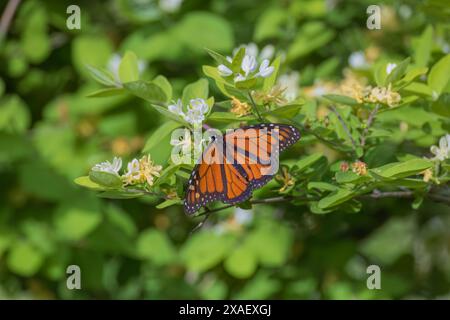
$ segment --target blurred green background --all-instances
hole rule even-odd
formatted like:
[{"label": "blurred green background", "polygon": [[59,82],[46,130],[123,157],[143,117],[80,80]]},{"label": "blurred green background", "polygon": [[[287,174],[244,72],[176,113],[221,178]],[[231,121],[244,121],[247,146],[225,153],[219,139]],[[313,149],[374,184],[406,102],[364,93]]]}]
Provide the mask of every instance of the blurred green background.
[{"label": "blurred green background", "polygon": [[[188,234],[200,220],[187,217],[178,206],[157,210],[157,199],[115,200],[102,199],[74,184],[72,179],[86,174],[94,164],[116,155],[128,160],[138,155],[146,141],[165,119],[142,101],[126,95],[99,99],[85,97],[100,87],[88,75],[85,64],[117,70],[117,59],[127,50],[133,50],[141,60],[141,77],[150,79],[161,73],[168,78],[178,97],[184,85],[202,76],[201,65],[211,63],[204,46],[227,55],[238,45],[254,42],[261,48],[269,43],[286,56],[285,71],[298,70],[300,90],[322,80],[333,81],[341,77],[352,53],[364,52],[368,61],[375,55],[396,58],[413,54],[414,47],[427,25],[433,23],[436,33],[432,51],[449,53],[449,7],[442,1],[383,1],[382,29],[371,33],[366,27],[366,9],[373,1],[165,0],[76,1],[81,9],[81,30],[67,30],[65,9],[75,1],[48,0],[44,1],[27,0],[20,3],[0,47],[0,276],[0,299],[67,299],[166,299],[175,298],[198,299],[317,299],[450,298],[450,212],[448,206],[427,202],[418,210],[413,210],[407,199],[366,200],[362,212],[355,214],[335,212],[325,215],[310,214],[308,208],[283,205],[254,207],[252,211],[230,209],[214,215],[202,229],[193,235]],[[68,290],[66,286],[66,267],[74,264],[81,267],[81,290]],[[381,267],[381,290],[368,290],[366,267],[375,263]],[[156,163],[164,165],[170,145],[163,140],[152,156]],[[211,83],[212,95],[221,98],[216,87]],[[10,1],[1,1],[1,13]]]}]

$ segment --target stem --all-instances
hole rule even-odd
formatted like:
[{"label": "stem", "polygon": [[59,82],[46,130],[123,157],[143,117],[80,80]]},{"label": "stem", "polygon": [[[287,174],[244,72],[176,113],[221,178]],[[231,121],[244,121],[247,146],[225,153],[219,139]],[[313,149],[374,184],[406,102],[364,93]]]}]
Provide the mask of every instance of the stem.
[{"label": "stem", "polygon": [[255,111],[259,120],[262,121],[263,121],[263,120],[260,114],[256,104],[249,90],[248,95],[252,104],[253,108]]},{"label": "stem", "polygon": [[329,107],[332,111],[337,117],[344,129],[351,142],[353,146],[353,148],[356,152],[357,145],[356,147],[356,143],[351,134],[349,129],[344,120],[334,106]]},{"label": "stem", "polygon": [[9,0],[8,4],[7,4],[0,20],[0,44],[1,44],[6,35],[8,31],[13,17],[17,8],[21,1],[22,0]]},{"label": "stem", "polygon": [[191,235],[196,231],[203,227],[203,226],[207,220],[210,216],[211,215],[211,211],[209,209],[205,207],[205,218],[196,226],[192,229],[190,233]]},{"label": "stem", "polygon": [[[356,197],[362,199],[371,199],[394,198],[400,198],[409,199],[414,198],[415,195],[413,191],[408,190],[402,191],[392,191],[382,192],[378,190],[374,190],[369,194],[364,194]],[[274,203],[287,202],[293,200],[320,200],[316,199],[288,196],[278,196],[270,198],[249,200],[251,204],[267,204]],[[446,195],[434,193],[428,193],[423,196],[435,201],[446,204],[450,206],[450,197]],[[212,213],[218,212],[235,206],[234,204],[230,204],[214,209],[205,209],[205,211],[195,216],[196,217],[207,215],[209,216]]]},{"label": "stem", "polygon": [[375,108],[373,109],[368,118],[366,126],[362,134],[361,139],[361,146],[364,147],[366,143],[366,138],[369,130],[375,119],[375,117],[379,109],[379,104],[376,104]]}]

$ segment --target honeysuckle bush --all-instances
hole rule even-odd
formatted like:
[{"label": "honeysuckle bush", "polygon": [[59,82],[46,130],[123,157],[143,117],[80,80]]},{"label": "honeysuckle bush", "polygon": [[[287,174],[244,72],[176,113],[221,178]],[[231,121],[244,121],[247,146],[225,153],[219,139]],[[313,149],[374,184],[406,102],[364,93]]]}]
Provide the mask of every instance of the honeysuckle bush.
[{"label": "honeysuckle bush", "polygon": [[[99,20],[96,4],[81,4],[83,29],[68,31],[65,26],[66,13],[60,1],[30,1],[21,4],[0,49],[0,55],[7,63],[0,67],[0,169],[1,173],[0,240],[0,296],[52,298],[257,298],[425,298],[448,297],[450,278],[449,245],[450,67],[448,18],[440,2],[382,2],[382,30],[366,29],[366,8],[372,2],[263,1],[256,6],[251,3],[172,1],[111,1]],[[208,137],[195,135],[209,128],[221,130],[265,122],[296,125],[303,137],[281,155],[280,170],[266,186],[255,191],[251,199],[232,207],[218,202],[190,217],[183,214],[182,205],[187,180]],[[66,268],[73,263],[82,269],[82,291],[66,289]],[[382,290],[368,290],[366,268],[373,263],[382,269]],[[174,148],[191,155],[189,163],[177,164],[170,159]]]}]

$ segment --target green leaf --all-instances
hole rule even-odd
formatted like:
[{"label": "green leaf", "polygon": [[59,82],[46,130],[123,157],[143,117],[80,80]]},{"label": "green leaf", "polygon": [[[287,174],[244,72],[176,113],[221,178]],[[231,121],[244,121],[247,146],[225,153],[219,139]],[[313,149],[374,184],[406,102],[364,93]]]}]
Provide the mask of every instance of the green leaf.
[{"label": "green leaf", "polygon": [[219,235],[211,231],[204,230],[191,236],[184,245],[181,250],[181,257],[188,270],[200,272],[206,271],[221,262],[225,258],[235,242],[235,238],[230,235]]},{"label": "green leaf", "polygon": [[[223,64],[228,67],[231,68],[231,63],[222,55],[208,48],[205,48],[205,49],[210,56],[219,64]],[[216,69],[215,67],[211,67],[211,68],[215,68]]]},{"label": "green leaf", "polygon": [[87,95],[87,97],[107,97],[119,95],[123,94],[126,91],[122,88],[118,88],[114,87],[115,88],[107,88],[98,90]]},{"label": "green leaf", "polygon": [[105,188],[101,185],[94,182],[88,177],[90,176],[81,176],[83,177],[79,177],[74,180],[75,183],[83,187],[84,187],[95,190],[105,190]]},{"label": "green leaf", "polygon": [[80,199],[69,199],[60,205],[55,212],[54,217],[54,224],[57,235],[63,239],[74,241],[80,240],[92,231],[98,226],[102,219],[100,208],[100,203],[98,199],[93,196],[91,197],[84,197]]},{"label": "green leaf", "polygon": [[232,26],[230,24],[224,17],[208,12],[192,12],[192,11],[185,14],[180,22],[175,27],[175,32],[178,41],[191,50],[195,52],[202,53],[205,47],[214,50],[227,52],[231,50],[234,44],[234,39]]},{"label": "green leaf", "polygon": [[121,82],[124,83],[131,82],[139,80],[139,76],[138,61],[137,57],[133,52],[129,51],[127,51],[123,57],[120,63],[118,72]]},{"label": "green leaf", "polygon": [[415,226],[414,219],[410,216],[406,216],[404,217],[394,217],[389,220],[362,242],[360,249],[362,253],[377,262],[387,265],[394,263],[399,257],[412,251],[412,249]]},{"label": "green leaf", "polygon": [[309,182],[307,188],[309,189],[307,190],[316,189],[320,191],[336,191],[339,187],[335,185],[328,183],[324,182],[312,181],[314,182]]},{"label": "green leaf", "polygon": [[208,120],[213,121],[223,122],[238,121],[243,121],[254,120],[255,118],[256,117],[250,115],[246,116],[239,117],[234,114],[235,113],[227,112],[214,112],[209,115]]},{"label": "green leaf", "polygon": [[157,209],[163,209],[173,205],[181,205],[183,202],[179,199],[168,199],[170,200],[166,200],[156,206]]},{"label": "green leaf", "polygon": [[217,67],[210,66],[204,65],[202,68],[204,74],[217,82],[222,83],[226,83],[225,79],[221,76],[217,68]]},{"label": "green leaf", "polygon": [[427,98],[432,97],[433,93],[432,89],[430,87],[423,83],[417,82],[412,82],[404,88],[405,91],[422,96]]},{"label": "green leaf", "polygon": [[246,52],[246,48],[245,47],[241,47],[238,51],[233,58],[231,65],[231,70],[236,73],[240,72],[241,70],[242,61],[245,56]]},{"label": "green leaf", "polygon": [[243,245],[249,248],[250,250],[258,260],[260,264],[269,267],[280,267],[286,262],[292,242],[292,231],[284,225],[267,221],[258,226],[256,230],[251,233]]},{"label": "green leaf", "polygon": [[430,24],[424,31],[418,39],[416,44],[414,46],[415,49],[414,54],[414,61],[416,66],[421,67],[426,67],[430,58],[433,44],[433,28]]},{"label": "green leaf", "polygon": [[174,130],[182,125],[178,122],[172,121],[167,121],[162,125],[155,130],[150,136],[145,145],[142,152],[149,153],[153,153],[152,151],[156,152],[157,150],[160,146],[161,141],[166,137],[172,134],[173,130]]},{"label": "green leaf", "polygon": [[25,277],[29,277],[37,273],[44,261],[44,257],[42,253],[34,247],[28,242],[20,241],[21,242],[14,243],[11,247],[6,262],[10,270],[15,273]]},{"label": "green leaf", "polygon": [[400,162],[392,163],[370,170],[370,172],[374,174],[383,178],[394,179],[403,178],[409,176],[418,174],[425,170],[429,168],[433,165],[431,161],[423,159],[418,158],[416,159],[412,159],[404,162]]},{"label": "green leaf", "polygon": [[164,91],[166,98],[166,103],[170,101],[172,98],[173,92],[172,87],[170,83],[167,79],[167,78],[161,75],[158,75],[158,76],[154,78],[152,82],[157,85]]},{"label": "green leaf", "polygon": [[207,80],[202,78],[193,83],[189,84],[184,88],[182,96],[182,101],[183,105],[187,105],[189,104],[191,99],[201,98],[205,100],[208,98],[209,89]]},{"label": "green leaf", "polygon": [[257,79],[255,78],[250,78],[252,79],[242,80],[244,81],[239,81],[235,83],[236,88],[241,89],[248,89],[252,88],[256,85],[257,81]]},{"label": "green leaf", "polygon": [[157,111],[166,117],[185,126],[191,126],[178,115],[173,113],[166,108],[158,105],[152,104],[151,106]]},{"label": "green leaf", "polygon": [[89,174],[89,177],[91,181],[100,185],[103,186],[110,188],[120,188],[122,185],[122,181],[119,176],[116,175],[108,172],[99,171],[95,170],[91,170]]},{"label": "green leaf", "polygon": [[131,199],[140,197],[146,194],[144,192],[134,191],[128,191],[125,189],[121,189],[123,190],[108,190],[104,192],[98,193],[97,196],[101,198],[114,199]]},{"label": "green leaf", "polygon": [[334,31],[326,26],[321,22],[314,21],[303,24],[293,41],[291,45],[288,49],[286,58],[288,62],[295,60],[299,58],[307,55],[313,52],[317,49],[323,46],[327,43],[332,40],[335,35]]},{"label": "green leaf", "polygon": [[254,33],[254,40],[259,42],[266,39],[280,35],[282,32],[281,26],[287,19],[288,15],[286,11],[277,7],[267,8],[259,18],[258,18]]},{"label": "green leaf", "polygon": [[275,85],[279,70],[281,62],[281,56],[278,56],[271,64],[274,68],[274,70],[272,74],[268,77],[264,79],[263,87],[263,91],[267,92]]},{"label": "green leaf", "polygon": [[405,73],[409,65],[411,59],[408,56],[408,58],[404,60],[398,64],[397,65],[386,78],[385,83],[385,85],[388,85],[389,83],[393,83],[400,79]]},{"label": "green leaf", "polygon": [[243,279],[248,278],[253,275],[256,270],[257,266],[257,261],[251,249],[244,246],[240,246],[232,252],[224,262],[224,267],[227,272],[234,277],[239,279]]},{"label": "green leaf", "polygon": [[320,153],[315,153],[304,157],[296,162],[293,169],[296,171],[300,172],[305,170],[311,166],[313,164],[322,158],[324,156]]},{"label": "green leaf", "polygon": [[360,104],[356,101],[356,100],[350,97],[341,95],[333,94],[325,94],[327,95],[323,95],[323,97],[330,101],[341,104],[351,106]]},{"label": "green leaf", "polygon": [[353,191],[345,189],[339,188],[338,189],[327,196],[321,199],[318,203],[318,207],[322,209],[326,209],[329,208],[334,207],[347,201],[351,199],[355,194]]},{"label": "green leaf", "polygon": [[295,104],[291,105],[286,105],[278,107],[277,107],[273,110],[268,111],[261,113],[263,116],[270,115],[287,119],[291,119],[295,117],[299,112],[302,106],[302,105],[298,104]]},{"label": "green leaf", "polygon": [[450,79],[450,54],[449,54],[440,59],[431,69],[428,78],[428,86],[435,92],[440,95],[446,87]]},{"label": "green leaf", "polygon": [[174,247],[167,235],[161,231],[154,229],[147,229],[140,234],[138,239],[136,248],[138,256],[142,259],[148,260],[159,266],[166,265],[172,262],[176,259],[176,252]]},{"label": "green leaf", "polygon": [[124,83],[124,86],[128,91],[136,96],[152,103],[164,103],[167,101],[167,97],[164,92],[162,88],[156,84],[151,82],[147,82],[140,80],[136,81]]},{"label": "green leaf", "polygon": [[438,100],[433,102],[431,106],[431,110],[435,113],[447,118],[450,117],[450,93],[444,93],[440,95]]},{"label": "green leaf", "polygon": [[372,178],[368,175],[363,175],[361,176],[351,171],[347,171],[345,172],[337,171],[335,177],[337,182],[341,184],[348,183],[360,183],[369,181]]},{"label": "green leaf", "polygon": [[85,65],[89,73],[93,79],[101,84],[111,87],[117,86],[117,84],[114,78],[114,76],[110,71],[103,69],[97,68],[93,66],[89,65]]},{"label": "green leaf", "polygon": [[90,35],[85,35],[83,34],[76,37],[72,42],[71,49],[72,47],[72,58],[73,62],[79,73],[83,75],[89,75],[85,67],[87,65],[94,67],[100,67],[105,66],[113,53],[113,49],[112,45],[107,37]]},{"label": "green leaf", "polygon": [[31,119],[31,115],[29,110],[27,106],[23,100],[19,96],[15,95],[8,95],[1,99],[0,100],[0,132],[13,133],[24,133],[30,125]]},{"label": "green leaf", "polygon": [[418,77],[427,73],[428,69],[429,68],[423,67],[414,67],[416,68],[411,68],[411,70],[407,72],[403,78],[399,81],[396,83],[395,87],[397,90],[402,88],[408,85]]}]

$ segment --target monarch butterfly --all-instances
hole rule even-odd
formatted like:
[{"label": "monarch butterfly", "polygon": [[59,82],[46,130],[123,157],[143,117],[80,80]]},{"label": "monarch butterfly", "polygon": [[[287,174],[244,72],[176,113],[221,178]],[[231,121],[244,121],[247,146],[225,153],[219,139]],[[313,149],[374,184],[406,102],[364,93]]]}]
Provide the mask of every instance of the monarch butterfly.
[{"label": "monarch butterfly", "polygon": [[270,181],[278,168],[278,159],[279,153],[300,139],[300,133],[298,129],[289,125],[268,123],[249,126],[229,131],[224,136],[213,136],[212,141],[207,147],[198,161],[189,178],[184,203],[185,213],[193,214],[208,203],[218,200],[231,204],[242,202],[250,197],[253,190],[261,187]]}]

